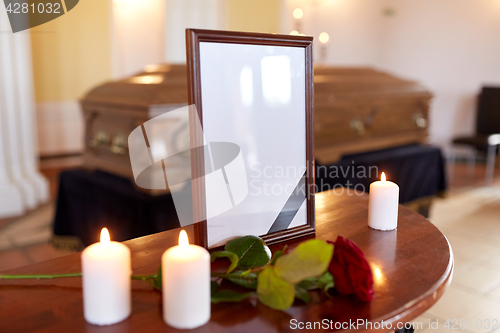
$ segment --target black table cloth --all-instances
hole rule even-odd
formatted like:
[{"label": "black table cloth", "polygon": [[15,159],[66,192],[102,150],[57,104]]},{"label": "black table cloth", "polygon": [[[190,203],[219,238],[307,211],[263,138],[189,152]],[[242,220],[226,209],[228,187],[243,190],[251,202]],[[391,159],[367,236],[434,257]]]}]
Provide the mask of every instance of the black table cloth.
[{"label": "black table cloth", "polygon": [[434,196],[446,190],[446,183],[443,157],[440,149],[432,146],[415,144],[351,155],[344,156],[338,163],[326,166],[316,164],[316,183],[319,192],[339,186],[347,187],[358,190],[364,189],[369,193],[369,184],[379,179],[382,172],[386,173],[387,179],[398,184],[400,188],[400,203],[405,203],[426,197]]},{"label": "black table cloth", "polygon": [[54,225],[54,236],[78,236],[84,245],[88,245],[99,240],[100,231],[104,226],[109,229],[112,240],[122,241],[179,227],[179,223],[171,195],[151,196],[136,190],[130,180],[100,171],[71,170],[60,173],[60,181]]},{"label": "black table cloth", "polygon": [[[98,241],[101,228],[107,226],[113,240],[122,241],[179,227],[179,223],[171,195],[150,196],[137,190],[130,180],[100,171],[70,170],[61,173],[54,225],[54,233],[56,237],[77,236],[85,246]],[[341,187],[368,191],[370,183],[380,179],[380,172],[385,172],[390,180],[396,182],[400,188],[400,204],[427,197],[432,197],[446,189],[442,154],[438,148],[421,145],[411,145],[388,149],[346,156],[337,163],[329,166],[316,165],[316,184],[319,192]],[[364,168],[366,175],[358,173]]]}]

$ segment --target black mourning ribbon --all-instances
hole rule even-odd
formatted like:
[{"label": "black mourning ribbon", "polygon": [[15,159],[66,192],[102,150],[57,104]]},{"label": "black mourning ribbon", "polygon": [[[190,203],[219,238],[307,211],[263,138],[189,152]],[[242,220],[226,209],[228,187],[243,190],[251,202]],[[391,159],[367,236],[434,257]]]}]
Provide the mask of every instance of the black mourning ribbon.
[{"label": "black mourning ribbon", "polygon": [[306,198],[306,171],[298,183],[279,214],[269,230],[268,234],[287,229],[300,208],[302,204]]}]

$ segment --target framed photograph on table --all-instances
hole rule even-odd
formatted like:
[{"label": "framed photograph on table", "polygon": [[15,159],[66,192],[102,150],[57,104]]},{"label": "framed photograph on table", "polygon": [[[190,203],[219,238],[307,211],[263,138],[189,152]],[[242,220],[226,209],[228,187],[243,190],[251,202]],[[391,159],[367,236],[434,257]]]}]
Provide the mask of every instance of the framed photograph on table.
[{"label": "framed photograph on table", "polygon": [[[203,175],[218,169],[222,170],[231,202],[231,208],[215,216],[209,216],[202,222],[195,224],[196,243],[209,248],[221,246],[234,237],[248,235],[258,235],[271,244],[315,233],[315,206],[313,94],[313,76],[312,37],[208,30],[186,29],[186,38],[190,104],[195,104],[203,130],[201,135],[191,135],[192,142],[198,140],[197,147],[204,144],[210,149],[200,150],[193,157],[193,174]],[[246,177],[237,176],[222,165],[209,165],[211,160],[217,155],[215,143],[226,142],[237,146],[245,168]],[[218,200],[208,182],[193,189],[194,205],[202,206]],[[243,187],[246,196],[238,195]],[[208,159],[202,154],[211,154]]]}]

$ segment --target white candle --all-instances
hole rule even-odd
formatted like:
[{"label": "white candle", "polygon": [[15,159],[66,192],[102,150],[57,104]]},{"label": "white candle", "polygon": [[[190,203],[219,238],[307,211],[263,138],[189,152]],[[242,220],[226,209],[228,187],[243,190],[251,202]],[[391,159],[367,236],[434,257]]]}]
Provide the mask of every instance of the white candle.
[{"label": "white candle", "polygon": [[162,257],[162,279],[163,301],[163,317],[165,322],[172,327],[180,329],[192,329],[203,325],[209,321],[210,317],[210,255],[207,250],[199,246],[189,244],[187,234],[183,229],[179,236],[179,245],[172,247],[165,251]]},{"label": "white candle", "polygon": [[369,200],[369,213],[368,224],[371,228],[384,231],[396,229],[398,217],[399,192],[399,188],[397,184],[386,180],[385,173],[382,173],[381,180],[374,182],[370,185]]},{"label": "white candle", "polygon": [[108,230],[104,227],[101,232],[101,238],[99,243],[92,244],[83,251],[81,256],[82,264],[84,316],[87,322],[97,325],[110,325],[121,321],[127,318],[131,312],[131,258],[130,251],[128,247],[118,242],[111,242]]}]

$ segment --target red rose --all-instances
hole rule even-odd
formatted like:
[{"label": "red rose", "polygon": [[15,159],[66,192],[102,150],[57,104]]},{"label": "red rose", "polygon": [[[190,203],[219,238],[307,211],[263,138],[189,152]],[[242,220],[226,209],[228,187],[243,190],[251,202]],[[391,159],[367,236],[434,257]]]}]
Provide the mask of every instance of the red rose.
[{"label": "red rose", "polygon": [[339,235],[335,242],[327,241],[334,245],[334,252],[328,269],[334,278],[335,287],[338,292],[342,294],[356,294],[358,298],[365,301],[369,301],[374,298],[373,283],[373,278],[371,269],[362,251],[355,243],[340,236]]}]

